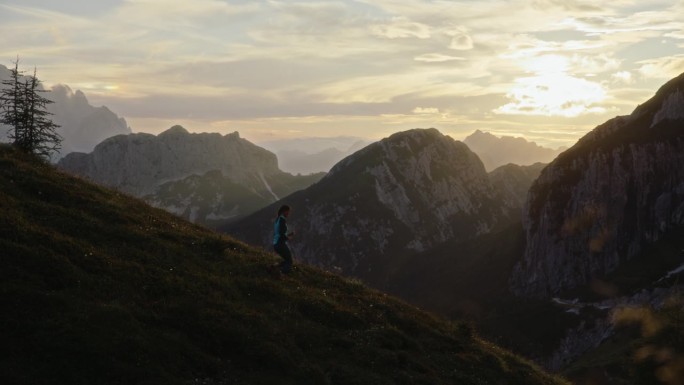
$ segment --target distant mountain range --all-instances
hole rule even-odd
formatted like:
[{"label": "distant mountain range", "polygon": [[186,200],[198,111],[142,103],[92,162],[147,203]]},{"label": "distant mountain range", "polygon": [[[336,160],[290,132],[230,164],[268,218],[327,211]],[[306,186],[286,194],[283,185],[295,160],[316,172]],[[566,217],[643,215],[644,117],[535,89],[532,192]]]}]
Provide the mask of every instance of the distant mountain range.
[{"label": "distant mountain range", "polygon": [[[277,154],[280,168],[288,172],[306,174],[314,172],[327,172],[338,162],[369,144],[368,140],[356,137],[343,137],[302,138],[265,141],[256,143]],[[467,137],[463,141],[482,161],[487,172],[508,164],[531,165],[538,163],[548,163],[567,148],[552,149],[540,146],[523,138],[507,136],[499,137],[489,133],[478,130]]]},{"label": "distant mountain range", "polygon": [[229,135],[213,134],[192,134],[180,126],[175,126],[157,136],[143,133],[114,136],[97,145],[92,153],[71,153],[59,161],[59,167],[69,172],[144,199],[150,203],[192,221],[212,225],[235,219],[250,213],[293,192],[308,186],[320,179],[323,175],[294,176],[280,170],[274,154],[239,137],[237,132]]},{"label": "distant mountain range", "polygon": [[[48,106],[48,111],[54,114],[51,119],[61,126],[56,130],[63,137],[62,150],[53,158],[57,159],[71,152],[91,152],[97,144],[109,137],[121,134],[130,134],[131,130],[124,119],[116,115],[106,107],[95,107],[90,105],[84,93],[80,91],[74,91],[66,85],[56,85],[44,96],[55,102]],[[8,68],[0,64],[0,81],[9,78],[10,73]],[[0,141],[5,140],[8,128],[0,124]]]},{"label": "distant mountain range", "polygon": [[519,137],[504,136],[498,137],[490,133],[484,132],[477,130],[472,134],[465,138],[463,142],[474,152],[479,156],[488,171],[510,163],[520,165],[531,165],[537,163],[548,163],[566,149],[565,147],[553,149],[543,147]]},{"label": "distant mountain range", "polygon": [[279,161],[279,167],[286,172],[306,174],[321,172],[328,172],[339,161],[366,146],[369,142],[360,138],[344,137],[319,137],[288,139],[259,142],[259,145],[274,152],[277,156]]}]

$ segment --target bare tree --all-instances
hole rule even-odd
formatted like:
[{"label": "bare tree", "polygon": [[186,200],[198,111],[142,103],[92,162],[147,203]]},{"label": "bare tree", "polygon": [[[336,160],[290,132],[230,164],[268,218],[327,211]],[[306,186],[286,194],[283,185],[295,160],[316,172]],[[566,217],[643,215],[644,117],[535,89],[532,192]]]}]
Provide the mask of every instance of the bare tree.
[{"label": "bare tree", "polygon": [[49,92],[41,87],[41,82],[37,77],[35,68],[32,76],[22,76],[23,72],[19,71],[17,58],[14,68],[10,70],[11,74],[10,78],[3,82],[4,88],[0,93],[0,98],[3,104],[2,114],[0,118],[1,122],[10,126],[9,136],[15,145],[26,152],[33,153],[48,158],[52,152],[59,151],[62,138],[55,130],[60,126],[51,121],[50,117],[51,113],[47,111],[47,106],[53,102],[42,95],[42,93]]},{"label": "bare tree", "polygon": [[25,128],[23,125],[24,121],[23,117],[25,100],[24,89],[22,82],[23,80],[23,71],[20,71],[18,65],[19,61],[18,58],[14,63],[14,68],[10,68],[10,78],[2,81],[3,86],[0,90],[0,108],[1,106],[0,122],[9,126],[10,128],[8,135],[9,139],[14,143],[20,143],[23,139]]}]

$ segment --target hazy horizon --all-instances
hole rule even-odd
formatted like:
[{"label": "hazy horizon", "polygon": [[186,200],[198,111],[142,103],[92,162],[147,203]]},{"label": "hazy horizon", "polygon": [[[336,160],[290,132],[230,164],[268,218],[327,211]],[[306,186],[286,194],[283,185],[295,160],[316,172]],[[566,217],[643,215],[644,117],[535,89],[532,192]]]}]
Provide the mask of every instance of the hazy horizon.
[{"label": "hazy horizon", "polygon": [[84,92],[93,105],[104,105],[127,120],[134,132],[159,133],[178,123],[192,132],[238,132],[253,143],[292,138],[351,136],[373,141],[404,129],[434,127],[458,140],[479,129],[500,136],[518,136],[550,148],[571,145],[580,137],[612,116],[628,114],[652,95],[661,85],[684,70],[684,5],[674,1],[641,2],[624,0],[599,5],[579,0],[493,1],[487,2],[449,1],[235,1],[200,0],[189,3],[160,0],[69,1],[67,5],[45,0],[0,0],[0,64],[8,65],[19,54],[23,68],[38,67],[38,76],[49,86],[60,83]]}]

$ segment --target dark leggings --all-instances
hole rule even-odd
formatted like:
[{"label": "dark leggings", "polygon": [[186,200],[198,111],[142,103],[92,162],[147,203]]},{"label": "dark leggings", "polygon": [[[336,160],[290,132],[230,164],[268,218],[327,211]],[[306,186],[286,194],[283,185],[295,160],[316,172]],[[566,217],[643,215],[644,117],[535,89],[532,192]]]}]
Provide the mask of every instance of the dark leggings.
[{"label": "dark leggings", "polygon": [[279,256],[283,258],[283,260],[280,265],[281,271],[286,274],[290,272],[293,262],[292,258],[292,254],[286,242],[281,242],[273,246],[274,250]]}]

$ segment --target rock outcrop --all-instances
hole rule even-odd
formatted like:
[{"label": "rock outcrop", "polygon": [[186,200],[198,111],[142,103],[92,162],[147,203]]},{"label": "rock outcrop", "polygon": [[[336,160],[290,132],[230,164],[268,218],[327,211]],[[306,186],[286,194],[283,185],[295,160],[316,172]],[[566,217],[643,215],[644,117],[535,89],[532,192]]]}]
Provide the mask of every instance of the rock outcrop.
[{"label": "rock outcrop", "polygon": [[582,285],[613,271],[622,263],[634,257],[647,245],[654,243],[670,231],[684,225],[684,74],[663,86],[652,99],[637,108],[631,115],[617,117],[596,128],[569,150],[562,154],[543,171],[530,190],[523,219],[527,240],[526,251],[511,280],[511,287],[517,294],[544,297]]},{"label": "rock outcrop", "polygon": [[50,112],[54,114],[53,119],[61,127],[57,130],[64,139],[60,153],[62,157],[71,152],[91,152],[97,144],[112,136],[130,134],[131,130],[125,119],[116,115],[105,106],[95,107],[90,104],[84,93],[78,90],[74,92],[67,85],[56,85],[45,96],[55,102],[48,106]]},{"label": "rock outcrop", "polygon": [[69,172],[138,197],[143,197],[150,203],[193,221],[209,224],[246,215],[295,191],[308,186],[321,178],[322,174],[310,176],[293,176],[280,170],[274,154],[239,137],[237,132],[225,136],[217,133],[192,134],[180,126],[175,126],[157,136],[143,133],[112,137],[97,145],[92,153],[70,153],[59,162],[59,167]]},{"label": "rock outcrop", "polygon": [[536,163],[529,166],[521,166],[514,164],[508,164],[497,168],[489,173],[490,180],[494,188],[499,191],[505,205],[512,208],[522,208],[526,200],[529,188],[538,177],[546,164],[542,163]]},{"label": "rock outcrop", "polygon": [[443,135],[434,129],[418,129],[399,133],[368,146],[338,163],[319,183],[241,221],[226,230],[251,243],[268,246],[272,231],[272,220],[278,204],[286,203],[294,207],[290,223],[297,233],[291,245],[298,259],[346,274],[360,277],[377,284],[402,256],[425,250],[447,240],[468,239],[488,232],[507,221],[514,213],[502,203],[479,158],[462,143]]}]

